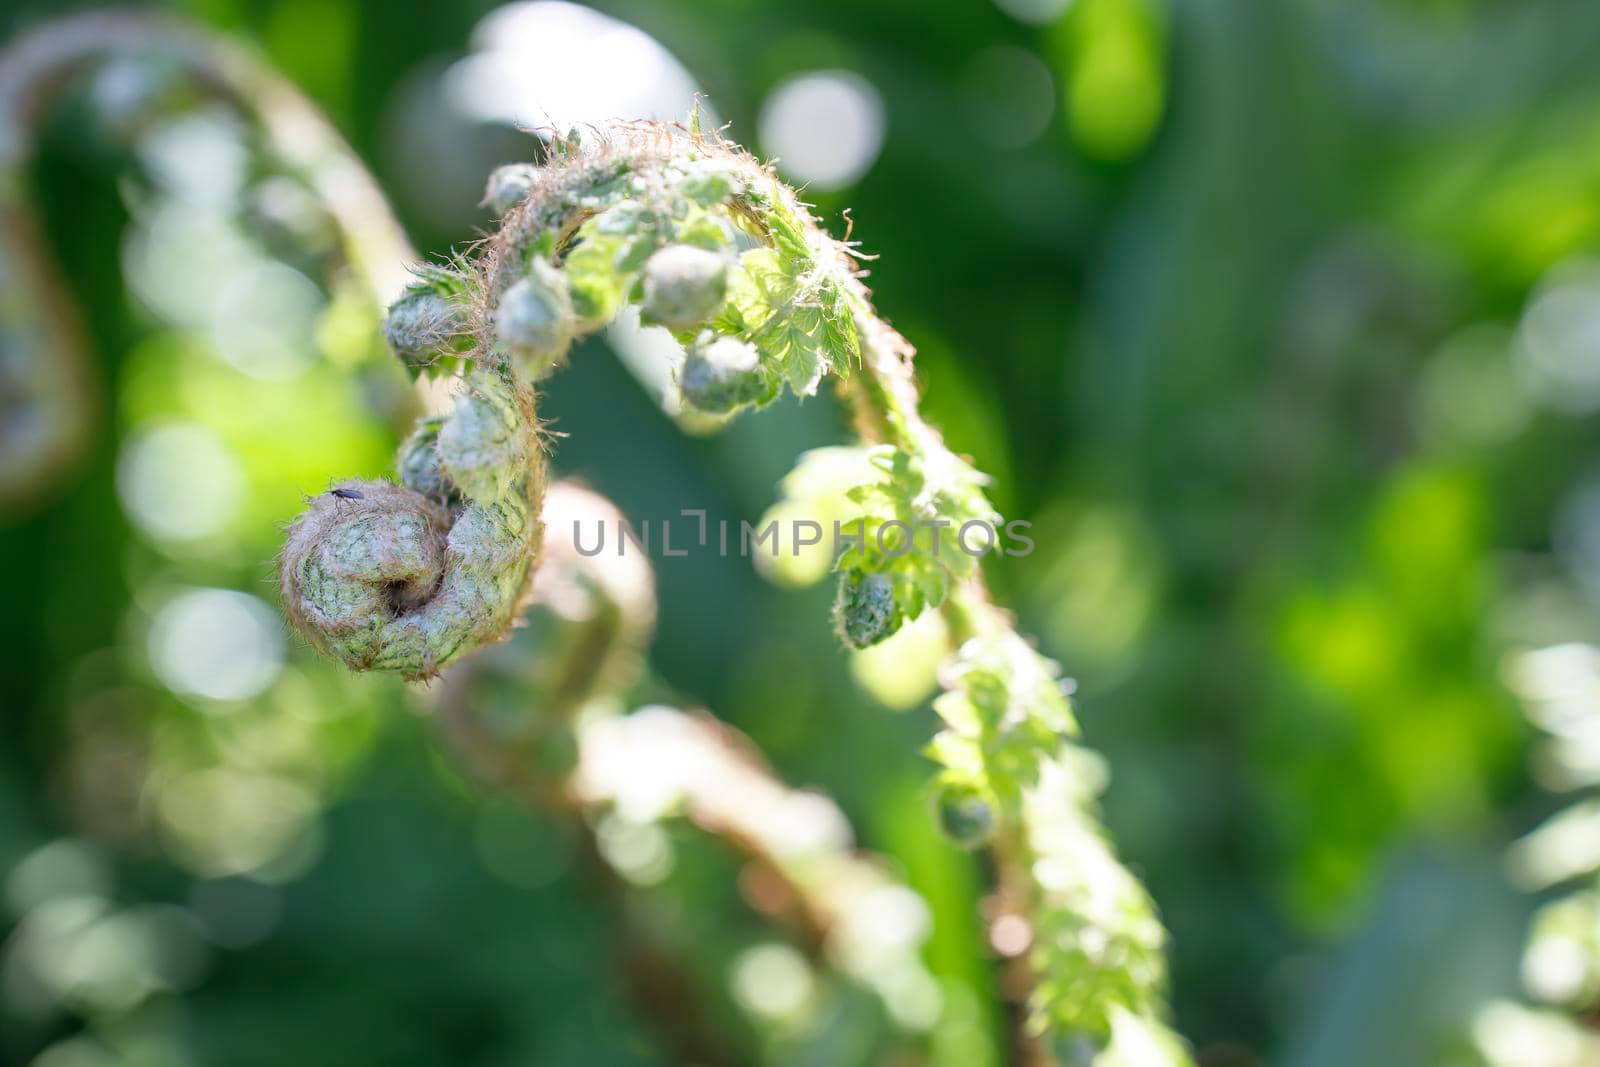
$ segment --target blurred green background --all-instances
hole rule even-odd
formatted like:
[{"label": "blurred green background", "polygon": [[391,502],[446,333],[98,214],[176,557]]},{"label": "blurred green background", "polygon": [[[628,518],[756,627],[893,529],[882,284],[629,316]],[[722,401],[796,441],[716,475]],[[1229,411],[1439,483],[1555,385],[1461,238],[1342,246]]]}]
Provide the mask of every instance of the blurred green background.
[{"label": "blurred green background", "polygon": [[[478,199],[490,168],[534,153],[518,124],[685,111],[696,88],[733,138],[780,162],[837,233],[853,220],[879,307],[917,346],[928,416],[995,478],[996,505],[1035,524],[1036,553],[989,567],[997,592],[1073,677],[1086,736],[1113,767],[1106,817],[1122,854],[1147,881],[1172,931],[1176,1023],[1209,1067],[1471,1063],[1473,1013],[1490,998],[1519,996],[1519,957],[1534,898],[1515,889],[1503,856],[1555,806],[1502,665],[1521,650],[1600,638],[1600,6],[1585,0],[625,0],[503,8],[481,0],[194,0],[171,9],[253,42],[321,107],[373,168],[421,251],[441,255],[491,225]],[[297,234],[243,248],[202,209],[211,175],[249,170],[238,143],[201,122],[132,148],[103,137],[81,98],[51,118],[34,183],[68,278],[89,315],[107,411],[92,461],[45,506],[0,527],[0,865],[11,932],[0,979],[0,1062],[20,1064],[649,1064],[669,1062],[614,987],[605,911],[584,891],[558,832],[482,799],[443,758],[401,685],[320,664],[284,636],[268,581],[282,526],[332,476],[384,473],[396,439],[381,414],[403,375],[372,363],[375,335],[317,276]],[[825,787],[934,908],[930,964],[941,977],[983,975],[976,864],[930,835],[920,744],[934,727],[916,671],[885,715],[827,628],[828,590],[775,588],[741,560],[656,559],[664,623],[651,665],[680,700],[704,703],[751,735],[789,781]],[[552,383],[540,412],[563,437],[554,461],[644,519],[691,507],[754,522],[801,451],[845,437],[833,399],[785,404],[707,439],[683,435],[634,374],[594,339]],[[63,9],[23,0],[0,15],[7,36]],[[276,340],[263,348],[217,327],[217,302]],[[49,895],[101,902],[90,916],[38,911]],[[716,885],[682,888],[686,908],[710,905]],[[934,1059],[977,1067],[994,1049]]]}]

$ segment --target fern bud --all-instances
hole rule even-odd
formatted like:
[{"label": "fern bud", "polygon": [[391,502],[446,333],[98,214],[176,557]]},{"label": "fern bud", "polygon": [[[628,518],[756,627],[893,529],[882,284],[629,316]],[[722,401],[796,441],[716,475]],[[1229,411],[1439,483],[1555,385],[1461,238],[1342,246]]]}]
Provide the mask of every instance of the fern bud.
[{"label": "fern bud", "polygon": [[726,201],[737,192],[743,191],[744,185],[734,167],[724,160],[707,159],[698,161],[686,167],[677,185],[677,191],[700,206],[707,207]]},{"label": "fern bud", "polygon": [[484,203],[497,217],[503,216],[530,194],[537,180],[538,168],[531,164],[523,163],[514,163],[499,167],[492,172],[487,182]]},{"label": "fern bud", "polygon": [[887,575],[849,571],[841,577],[834,607],[835,625],[841,639],[850,647],[858,649],[873,645],[897,631],[904,621],[904,614],[895,596],[892,582]]},{"label": "fern bud", "polygon": [[536,381],[546,377],[563,362],[576,332],[577,324],[569,287],[561,272],[539,257],[535,256],[526,275],[514,283],[502,294],[495,312],[496,335],[527,376]]},{"label": "fern bud", "polygon": [[445,420],[442,416],[422,419],[414,431],[400,447],[397,455],[396,466],[402,484],[439,505],[449,507],[459,503],[460,494],[443,469],[437,448],[439,434]]},{"label": "fern bud", "polygon": [[987,843],[993,834],[995,820],[993,807],[979,792],[967,786],[947,785],[941,789],[936,798],[939,821],[944,832],[956,842],[966,848],[977,848]]},{"label": "fern bud", "polygon": [[[316,498],[293,526],[280,561],[284,610],[298,630],[320,650],[359,670],[389,665],[385,657],[395,651],[385,632],[391,622],[426,601],[444,573],[449,525],[448,514],[408,490],[380,481],[349,481]],[[431,665],[403,653],[395,666],[414,675]]]},{"label": "fern bud", "polygon": [[346,482],[317,497],[292,527],[280,563],[280,591],[288,619],[313,645],[357,670],[390,670],[412,679],[430,678],[451,661],[506,632],[517,614],[542,537],[538,516],[546,481],[531,391],[506,368],[477,363],[465,375],[466,387],[448,418],[426,420],[400,451],[399,463],[406,486],[380,481]]},{"label": "fern bud", "polygon": [[727,294],[727,262],[721,254],[689,245],[668,245],[654,253],[645,264],[643,277],[644,299],[642,311],[645,319],[675,330],[691,329],[706,321],[722,306]]},{"label": "fern bud", "polygon": [[387,344],[414,374],[434,364],[442,356],[466,350],[472,342],[470,309],[464,300],[442,290],[442,286],[431,281],[422,281],[408,287],[390,307],[384,323],[384,333]]},{"label": "fern bud", "polygon": [[697,410],[712,414],[728,414],[743,406],[770,401],[776,391],[776,381],[762,368],[757,347],[732,337],[721,336],[691,346],[679,375],[679,387],[684,402]]},{"label": "fern bud", "polygon": [[498,501],[521,485],[532,458],[530,436],[523,428],[531,420],[520,411],[516,387],[498,376],[487,374],[468,380],[468,390],[456,396],[453,410],[438,429],[435,448],[442,477],[474,500],[486,503]]}]

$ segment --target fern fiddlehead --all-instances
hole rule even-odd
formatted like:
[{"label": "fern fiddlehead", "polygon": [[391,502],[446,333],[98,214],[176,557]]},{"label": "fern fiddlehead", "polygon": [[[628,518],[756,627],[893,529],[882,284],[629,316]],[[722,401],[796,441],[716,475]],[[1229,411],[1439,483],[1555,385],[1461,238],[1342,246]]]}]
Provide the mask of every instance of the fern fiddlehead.
[{"label": "fern fiddlehead", "polygon": [[[973,555],[936,549],[940,529],[996,525],[980,476],[918,416],[910,346],[874,312],[846,247],[824,234],[794,194],[751,156],[694,130],[619,125],[588,141],[558,140],[545,167],[516,166],[496,174],[489,196],[506,218],[473,259],[423,271],[391,309],[386,334],[412,370],[440,377],[461,371],[462,389],[450,413],[422,421],[396,460],[401,482],[345,482],[317,498],[291,531],[280,570],[286,613],[312,644],[357,669],[383,669],[422,679],[505,633],[517,617],[539,554],[545,461],[531,384],[560,367],[573,341],[610,321],[626,303],[674,333],[686,351],[677,382],[686,405],[718,418],[772,401],[783,388],[810,396],[830,374],[841,382],[875,473],[850,494],[864,537],[840,559],[835,624],[848,646],[873,645],[925,610],[943,609],[957,642],[938,707],[948,726],[929,750],[939,764],[943,821],[970,844],[987,843],[1001,864],[1003,889],[1028,935],[1006,943],[1033,961],[1033,1031],[1146,1063],[1185,1063],[1186,1055],[1160,1022],[1164,934],[1144,889],[1116,860],[1093,817],[1094,763],[1070,742],[1076,729],[1052,665],[1016,634],[1008,617],[988,602]],[[66,21],[9,52],[0,81],[0,204],[8,265],[24,280],[50,278],[20,188],[39,91],[103,54],[147,47],[178,55],[199,82],[252,115],[279,161],[318,193],[345,240],[346,259],[373,292],[391,294],[406,245],[364,173],[315,112],[246,53],[173,25],[136,16],[89,15]],[[46,280],[37,298],[6,302],[0,317],[6,348],[35,358],[1,364],[6,387],[29,412],[64,411],[37,424],[60,436],[0,440],[8,470],[49,475],[88,420],[73,374],[74,326]]]},{"label": "fern fiddlehead", "polygon": [[[685,350],[676,378],[684,405],[718,417],[767,404],[785,388],[803,398],[834,376],[851,407],[872,476],[850,492],[848,512],[862,534],[839,558],[834,623],[845,645],[877,644],[925,610],[942,609],[956,640],[937,707],[947,726],[928,749],[938,764],[943,820],[971,843],[988,845],[1002,868],[1003,887],[1024,937],[1008,939],[1008,950],[1031,962],[1030,1033],[1064,1055],[1080,1046],[1155,1063],[1186,1064],[1188,1054],[1163,1023],[1166,934],[1141,883],[1119,863],[1093,813],[1099,765],[1072,741],[1078,731],[1055,667],[1016,632],[1009,616],[988,602],[975,552],[950,550],[949,538],[982,528],[992,546],[1000,520],[983,493],[983,478],[919,416],[910,345],[875,313],[848,247],[826,235],[791,190],[748,153],[695,129],[622,125],[553,142],[548,164],[503,169],[490,182],[489,199],[506,210],[499,229],[470,260],[429,272],[390,316],[397,350],[418,373],[444,373],[465,359],[468,396],[487,375],[530,401],[503,409],[522,421],[497,432],[527,443],[528,480],[521,496],[533,514],[544,469],[531,394],[522,390],[561,367],[573,342],[636,304],[644,322],[668,327]],[[473,610],[441,612],[394,577],[438,574],[433,596],[456,599],[450,563],[427,573],[397,567],[388,537],[345,533],[332,548],[323,526],[353,502],[356,516],[383,509],[386,493],[371,504],[324,497],[296,529],[284,561],[285,602],[314,588],[332,606],[289,604],[296,623],[338,621],[307,636],[358,668],[381,667],[424,678],[510,626],[523,586],[510,577],[532,567],[540,539],[520,525],[487,525],[494,543],[478,546],[502,565],[505,581],[485,582],[475,570]],[[461,523],[498,498],[463,484],[446,457],[447,420],[432,440],[438,464],[405,457],[406,482],[428,508],[417,537],[452,540],[439,523]],[[334,569],[362,586],[359,594],[317,583]],[[330,529],[370,531],[378,519],[347,517]],[[481,471],[496,486],[516,480],[505,467]],[[411,345],[413,321],[424,323],[432,342]],[[437,505],[441,485],[460,496],[457,504]]]},{"label": "fern fiddlehead", "polygon": [[318,497],[292,527],[280,561],[282,601],[292,623],[313,645],[357,670],[391,670],[412,678],[431,678],[445,663],[508,631],[527,588],[541,533],[538,515],[545,485],[545,467],[534,421],[531,391],[504,368],[472,367],[448,417],[426,420],[400,450],[402,483],[351,480]]},{"label": "fern fiddlehead", "polygon": [[[575,339],[604,326],[629,302],[639,307],[643,321],[671,328],[688,353],[678,379],[686,401],[718,416],[772,401],[785,386],[799,396],[815,395],[825,374],[867,379],[855,386],[864,418],[889,446],[885,461],[920,486],[912,521],[936,514],[960,526],[995,518],[979,490],[980,478],[917,417],[905,343],[874,315],[847,248],[823,234],[788,188],[745,152],[688,131],[643,124],[617,127],[588,142],[557,141],[553,162],[531,173],[518,166],[518,182],[496,177],[490,192],[528,188],[477,256],[448,268],[430,268],[391,311],[387,334],[416,373],[445,374],[465,360],[472,393],[493,377],[515,392],[558,369]],[[861,646],[886,637],[925,606],[941,604],[955,583],[975,573],[975,562],[963,555],[885,551],[864,550],[847,562],[841,582],[839,625],[850,643]],[[485,637],[464,641],[448,628],[430,653],[371,654],[346,660],[359,668],[387,665],[414,677],[429,675]],[[301,538],[285,559],[285,596],[299,596],[306,583]],[[519,431],[537,445],[536,416],[530,403]],[[290,617],[315,623],[326,611],[291,606]],[[343,569],[384,571],[384,565],[351,559]],[[441,466],[454,477],[442,453],[456,415],[440,431]],[[468,499],[478,499],[471,487],[455,482]],[[329,648],[326,636],[315,632],[312,643]],[[346,507],[327,502],[313,512]],[[514,611],[499,612],[507,626]]]}]

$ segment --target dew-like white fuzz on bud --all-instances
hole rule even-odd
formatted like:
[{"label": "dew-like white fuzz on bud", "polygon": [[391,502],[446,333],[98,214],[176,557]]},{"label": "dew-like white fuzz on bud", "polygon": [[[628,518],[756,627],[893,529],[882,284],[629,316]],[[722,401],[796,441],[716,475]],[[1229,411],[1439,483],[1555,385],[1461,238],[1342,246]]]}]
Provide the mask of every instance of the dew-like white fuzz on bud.
[{"label": "dew-like white fuzz on bud", "polygon": [[776,388],[772,379],[761,366],[759,352],[753,345],[735,338],[723,336],[690,346],[679,376],[679,385],[684,402],[695,409],[712,414],[728,414],[746,405],[770,400]]},{"label": "dew-like white fuzz on bud", "polygon": [[530,194],[537,180],[538,168],[532,164],[514,163],[495,168],[487,181],[484,202],[497,217],[503,216]]},{"label": "dew-like white fuzz on bud", "polygon": [[399,448],[396,459],[396,469],[402,484],[441,506],[449,506],[458,502],[460,494],[443,469],[437,449],[438,436],[445,421],[443,417],[432,417],[421,420],[414,431]]},{"label": "dew-like white fuzz on bud", "polygon": [[471,313],[465,301],[442,292],[433,285],[425,282],[410,286],[390,307],[384,322],[384,336],[389,346],[408,368],[415,372],[431,365],[441,358],[470,346]]},{"label": "dew-like white fuzz on bud", "polygon": [[576,331],[576,318],[567,281],[561,272],[537,256],[532,262],[527,274],[509,286],[501,296],[494,312],[496,336],[524,373],[535,382],[545,377],[564,362]]},{"label": "dew-like white fuzz on bud", "polygon": [[531,435],[523,424],[516,393],[512,385],[496,375],[485,373],[468,378],[466,390],[456,396],[453,409],[438,431],[436,447],[443,474],[469,498],[486,503],[496,501],[520,487],[533,456]]},{"label": "dew-like white fuzz on bud", "polygon": [[676,330],[691,329],[707,320],[720,308],[727,295],[727,260],[718,253],[690,245],[677,244],[667,246],[654,253],[645,264],[643,277],[644,301],[642,310],[646,319]]}]

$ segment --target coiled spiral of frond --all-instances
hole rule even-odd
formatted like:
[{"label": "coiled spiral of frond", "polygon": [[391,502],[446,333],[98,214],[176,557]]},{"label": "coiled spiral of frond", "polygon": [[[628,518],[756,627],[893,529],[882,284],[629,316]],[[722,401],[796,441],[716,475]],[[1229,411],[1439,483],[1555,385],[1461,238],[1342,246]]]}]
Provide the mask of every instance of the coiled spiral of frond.
[{"label": "coiled spiral of frond", "polygon": [[845,247],[824,235],[788,189],[748,153],[681,127],[626,124],[588,138],[556,141],[544,167],[515,166],[491,178],[489,198],[507,210],[499,230],[470,257],[420,270],[416,281],[390,308],[384,336],[412,373],[441,376],[465,371],[466,388],[450,417],[423,425],[398,462],[403,487],[349,482],[318,498],[292,530],[280,569],[286,613],[312,644],[357,669],[394,670],[410,678],[423,678],[509,629],[535,564],[544,463],[530,383],[562,366],[574,341],[606,325],[628,304],[638,305],[643,321],[671,329],[688,353],[679,376],[685,402],[717,417],[773,401],[785,384],[799,396],[813,395],[828,372],[845,377],[860,361],[870,307]]},{"label": "coiled spiral of frond", "polygon": [[[990,848],[1013,906],[1028,917],[1032,1034],[1069,1049],[1102,1049],[1096,1063],[1188,1064],[1187,1054],[1163,1023],[1165,933],[1145,890],[1114,856],[1093,811],[1099,772],[1073,741],[1076,728],[1053,666],[1015,632],[1011,618],[989,603],[973,556],[937,549],[939,530],[998,525],[980,476],[919,417],[908,344],[874,312],[848,246],[826,235],[794,193],[749,154],[692,128],[626,124],[553,141],[545,165],[516,164],[493,175],[486,198],[504,221],[469,257],[422,270],[389,311],[384,336],[412,373],[461,378],[451,412],[422,419],[397,456],[397,481],[344,480],[317,497],[290,529],[279,570],[285,614],[312,645],[357,670],[381,669],[419,680],[506,634],[521,612],[540,554],[547,464],[531,385],[563,365],[573,344],[635,305],[643,322],[668,328],[684,348],[675,376],[683,405],[713,420],[772,402],[784,388],[808,397],[828,374],[840,379],[865,446],[841,514],[862,536],[837,562],[836,630],[850,647],[873,645],[925,610],[942,607],[959,647],[947,665],[939,711],[947,726],[927,751],[939,764],[940,821],[963,844]],[[93,397],[84,380],[81,328],[45,251],[25,190],[34,128],[69,77],[114,52],[141,51],[173,57],[202,97],[223,99],[260,131],[278,165],[314,193],[341,234],[342,262],[379,299],[396,291],[406,242],[359,162],[310,105],[248,52],[148,15],[87,13],[21,37],[0,58],[0,461],[0,504],[31,499],[83,451]],[[595,609],[554,657],[547,705],[570,710],[610,692],[635,666],[653,608],[648,598],[575,565],[546,571],[552,605],[591,584]],[[681,801],[706,828],[760,845],[756,808],[715,809],[688,780]],[[835,866],[790,872],[802,892],[845,884]],[[647,728],[678,717],[635,717]]]},{"label": "coiled spiral of frond", "polygon": [[425,421],[403,446],[397,463],[403,482],[347,480],[316,498],[292,527],[280,562],[281,598],[290,621],[314,646],[357,670],[386,670],[425,679],[459,656],[503,635],[510,628],[526,590],[540,541],[539,511],[545,484],[545,467],[535,426],[532,392],[506,369],[473,367],[449,417]]},{"label": "coiled spiral of frond", "polygon": [[939,764],[941,820],[966,844],[987,846],[1014,880],[1031,935],[1030,1032],[1039,1039],[1102,1049],[1108,1061],[1184,1065],[1188,1055],[1163,1022],[1165,932],[1143,887],[1117,860],[1097,823],[1088,756],[1071,742],[1077,729],[1055,667],[1015,632],[1011,618],[988,602],[976,557],[948,546],[971,528],[1000,525],[977,472],[920,419],[908,344],[874,312],[848,247],[825,234],[793,192],[749,154],[691,128],[628,124],[552,143],[544,166],[514,165],[491,178],[487,199],[505,214],[498,230],[467,259],[425,272],[390,312],[386,336],[413,373],[437,376],[465,371],[467,389],[451,417],[424,424],[400,456],[405,487],[347,482],[363,499],[325,494],[295,528],[284,558],[284,595],[291,617],[316,644],[358,669],[382,668],[421,678],[506,631],[516,614],[538,551],[543,459],[530,386],[565,364],[572,345],[634,304],[643,322],[668,328],[684,350],[674,371],[683,406],[714,419],[772,402],[785,387],[799,397],[814,395],[829,374],[840,380],[866,447],[841,511],[861,536],[837,561],[836,630],[852,648],[878,643],[924,611],[941,607],[960,646],[949,662],[939,709],[947,728],[928,749]]}]

